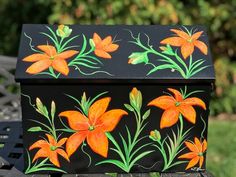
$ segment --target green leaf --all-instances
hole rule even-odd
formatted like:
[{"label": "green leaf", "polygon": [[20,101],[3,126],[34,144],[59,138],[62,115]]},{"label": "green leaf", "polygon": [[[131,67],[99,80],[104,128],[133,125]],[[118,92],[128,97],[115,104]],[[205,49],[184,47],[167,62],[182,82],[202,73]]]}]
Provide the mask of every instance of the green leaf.
[{"label": "green leaf", "polygon": [[155,151],[153,150],[151,151],[146,151],[140,154],[135,158],[134,157],[134,161],[133,159],[129,166],[131,167],[139,160],[149,154]]},{"label": "green leaf", "polygon": [[56,46],[57,50],[59,46],[58,41],[53,38],[53,37],[46,33],[42,32],[39,33],[42,34],[46,36],[51,39],[54,44]]},{"label": "green leaf", "polygon": [[54,118],[56,110],[56,106],[54,101],[52,101],[51,104],[51,117]]},{"label": "green leaf", "polygon": [[95,164],[97,167],[97,165],[106,164],[111,164],[115,165],[125,171],[127,171],[127,168],[121,161],[113,159],[108,159],[110,160],[104,160]]},{"label": "green leaf", "polygon": [[29,173],[25,172],[27,174],[34,173],[32,172],[46,171],[55,171],[64,173],[68,173],[67,172],[61,169],[56,168],[52,167],[44,167],[40,168],[37,168],[32,170],[28,170],[31,171]]},{"label": "green leaf", "polygon": [[39,126],[35,126],[37,127],[32,127],[27,130],[29,132],[38,132],[42,130],[43,129]]},{"label": "green leaf", "polygon": [[150,110],[149,108],[144,114],[142,117],[143,120],[147,119],[149,116],[151,111]]},{"label": "green leaf", "polygon": [[89,39],[89,43],[92,49],[95,47],[95,43],[94,43],[93,39]]},{"label": "green leaf", "polygon": [[169,168],[173,167],[177,165],[184,164],[182,163],[187,163],[189,161],[178,161],[174,163],[169,166]]},{"label": "green leaf", "polygon": [[144,145],[140,146],[135,150],[134,150],[130,156],[130,160],[131,159],[142,149],[147,146],[151,145],[153,143],[148,143],[146,144],[142,144]]},{"label": "green leaf", "polygon": [[202,61],[201,61],[197,63],[194,65],[193,64],[190,70],[190,74],[191,73],[205,62],[205,60],[204,60]]},{"label": "green leaf", "polygon": [[41,111],[43,111],[43,115],[46,117],[48,117],[48,111],[46,106],[43,106],[43,110]]},{"label": "green leaf", "polygon": [[107,132],[105,133],[109,140],[115,145],[116,149],[117,150],[113,149],[113,150],[118,153],[120,157],[124,163],[125,165],[126,161],[126,160],[124,155],[120,147],[116,141],[113,137],[109,132]]},{"label": "green leaf", "polygon": [[142,106],[142,95],[141,91],[138,90],[137,99],[137,104],[138,110],[140,110]]},{"label": "green leaf", "polygon": [[86,56],[82,57],[84,58],[81,57],[74,60],[72,61],[75,62],[80,61],[89,63],[90,64],[94,65],[98,65],[98,62],[93,61],[86,59]]},{"label": "green leaf", "polygon": [[126,128],[128,140],[128,147],[131,147],[132,142],[131,138],[132,138],[129,130],[127,126],[125,126]]},{"label": "green leaf", "polygon": [[168,69],[174,69],[173,66],[174,65],[166,64],[162,64],[164,65],[160,65],[150,70],[147,75],[149,75],[153,73],[154,72],[158,71],[159,70],[166,69],[170,68]]},{"label": "green leaf", "polygon": [[209,67],[211,67],[211,65],[207,65],[207,66],[202,67],[196,70],[195,70],[192,72],[191,73],[189,77],[191,77],[198,73],[199,72]]},{"label": "green leaf", "polygon": [[58,40],[57,37],[55,33],[50,27],[46,26],[46,28],[50,31],[54,38],[57,42],[58,44]]},{"label": "green leaf", "polygon": [[[77,62],[73,62],[73,66],[74,65],[78,66],[82,66],[93,69],[98,69],[101,67],[97,66],[93,66],[81,61],[75,61]],[[72,64],[72,63],[71,63],[71,64]]]},{"label": "green leaf", "polygon": [[123,146],[124,152],[125,150],[126,160],[129,160],[129,153],[128,146],[124,138],[121,134],[119,134],[121,138]]},{"label": "green leaf", "polygon": [[69,43],[75,39],[79,37],[79,35],[77,35],[73,37],[68,39],[61,47],[61,51],[64,51],[64,49],[68,44]]},{"label": "green leaf", "polygon": [[83,33],[82,37],[83,35],[83,43],[82,48],[80,52],[80,54],[83,54],[86,49],[87,45],[87,40],[85,35]]},{"label": "green leaf", "polygon": [[124,105],[126,108],[127,109],[132,112],[134,111],[134,109],[131,105],[127,104],[124,104]]},{"label": "green leaf", "polygon": [[41,112],[43,112],[42,109],[43,109],[43,105],[40,99],[37,97],[36,100],[36,105],[37,109]]}]

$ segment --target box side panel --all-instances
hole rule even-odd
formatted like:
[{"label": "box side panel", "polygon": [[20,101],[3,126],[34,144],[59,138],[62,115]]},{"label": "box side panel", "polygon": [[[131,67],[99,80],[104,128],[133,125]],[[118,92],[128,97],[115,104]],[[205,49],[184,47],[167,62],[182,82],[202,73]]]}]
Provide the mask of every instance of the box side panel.
[{"label": "box side panel", "polygon": [[[119,173],[130,172],[168,171],[172,172],[195,171],[201,169],[205,169],[205,162],[209,105],[211,85],[147,85],[110,85],[106,84],[100,85],[28,85],[22,85],[23,131],[23,137],[25,149],[25,168],[27,172],[34,173],[58,173],[58,171],[70,173],[94,173],[117,172]],[[39,171],[33,171],[32,166],[36,164]],[[41,162],[46,165],[38,167]],[[39,169],[45,166],[44,171]],[[31,159],[28,159],[27,153],[28,153]],[[190,160],[194,159],[195,163]]]}]

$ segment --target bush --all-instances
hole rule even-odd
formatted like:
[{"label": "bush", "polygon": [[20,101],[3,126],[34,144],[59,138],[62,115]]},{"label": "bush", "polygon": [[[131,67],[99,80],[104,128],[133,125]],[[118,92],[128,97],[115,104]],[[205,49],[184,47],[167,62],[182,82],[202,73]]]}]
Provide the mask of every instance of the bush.
[{"label": "bush", "polygon": [[217,114],[221,112],[236,113],[236,101],[234,101],[236,97],[235,84],[235,63],[230,63],[235,59],[236,45],[236,35],[235,31],[236,27],[236,23],[235,19],[236,13],[235,9],[236,5],[236,0],[214,0],[210,1],[204,0],[193,1],[181,0],[161,0],[157,1],[153,0],[120,0],[118,1],[110,0],[37,0],[33,1],[21,0],[0,0],[0,24],[1,28],[0,33],[1,38],[0,47],[0,54],[16,56],[18,47],[21,28],[21,24],[26,23],[49,23],[72,24],[76,23],[81,24],[183,24],[187,25],[192,24],[203,24],[209,29],[210,41],[212,45],[212,52],[215,59],[215,65],[217,78],[216,89],[216,93],[212,102],[212,113]]}]

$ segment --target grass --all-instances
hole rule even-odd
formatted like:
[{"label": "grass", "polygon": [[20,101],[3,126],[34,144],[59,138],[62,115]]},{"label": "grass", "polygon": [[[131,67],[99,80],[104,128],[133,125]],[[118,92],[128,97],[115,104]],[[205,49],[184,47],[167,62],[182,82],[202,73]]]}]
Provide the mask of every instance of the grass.
[{"label": "grass", "polygon": [[211,120],[209,124],[208,145],[207,164],[207,170],[214,174],[215,177],[235,177],[236,175],[236,121],[218,120]]}]

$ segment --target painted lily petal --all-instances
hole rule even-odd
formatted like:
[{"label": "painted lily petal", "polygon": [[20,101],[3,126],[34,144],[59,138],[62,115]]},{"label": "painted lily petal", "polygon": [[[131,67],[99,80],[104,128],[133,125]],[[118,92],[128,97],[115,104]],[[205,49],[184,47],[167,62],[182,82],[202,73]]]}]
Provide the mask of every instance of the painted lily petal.
[{"label": "painted lily petal", "polygon": [[204,139],[202,146],[202,152],[205,152],[207,149],[207,141]]},{"label": "painted lily petal", "polygon": [[72,50],[68,50],[66,51],[65,51],[57,55],[56,58],[64,59],[68,59],[76,54],[80,53],[78,52],[80,51]]},{"label": "painted lily petal", "polygon": [[93,41],[95,44],[96,45],[102,41],[102,40],[98,34],[96,33],[94,33],[93,36]]},{"label": "painted lily petal", "polygon": [[190,152],[185,154],[184,154],[178,157],[180,159],[192,159],[198,155],[196,152]]},{"label": "painted lily petal", "polygon": [[104,51],[108,52],[112,52],[116,51],[119,47],[119,45],[117,44],[111,44],[107,46],[106,46],[102,49],[104,49]]},{"label": "painted lily petal", "polygon": [[70,161],[68,156],[66,152],[62,149],[58,149],[60,148],[56,149],[56,152],[68,161]]},{"label": "painted lily petal", "polygon": [[30,74],[37,74],[49,68],[50,67],[52,62],[49,60],[42,60],[38,61],[34,63],[29,67],[27,68],[26,72]]},{"label": "painted lily petal", "polygon": [[168,90],[174,94],[174,99],[175,97],[176,101],[181,102],[183,99],[183,97],[181,93],[177,90],[172,88],[168,88]]},{"label": "painted lily petal", "polygon": [[148,106],[155,106],[160,108],[164,110],[165,110],[171,107],[175,106],[175,102],[176,102],[173,97],[169,96],[161,96],[157,98],[148,103]]},{"label": "painted lily petal", "polygon": [[48,134],[46,134],[47,137],[50,145],[55,146],[57,145],[56,141],[53,137],[52,135]]},{"label": "painted lily petal", "polygon": [[160,42],[162,44],[167,44],[178,47],[183,45],[186,41],[182,38],[178,37],[169,37],[165,39]]},{"label": "painted lily petal", "polygon": [[106,158],[108,153],[108,139],[102,129],[98,128],[96,128],[92,131],[89,131],[87,138],[87,142],[88,144],[94,152]]},{"label": "painted lily petal", "polygon": [[196,122],[196,113],[195,109],[191,106],[187,105],[181,105],[177,107],[181,114],[191,123],[195,124]]},{"label": "painted lily petal", "polygon": [[185,144],[188,149],[193,152],[198,153],[199,153],[198,149],[196,145],[191,143],[191,142],[186,141]]},{"label": "painted lily petal", "polygon": [[57,71],[60,73],[61,73],[66,76],[68,75],[69,71],[69,69],[66,61],[65,60],[55,59],[54,59],[52,63],[52,67]]},{"label": "painted lily petal", "polygon": [[198,152],[202,152],[202,144],[198,138],[196,136],[194,139],[194,142],[197,148],[198,148]]},{"label": "painted lily petal", "polygon": [[203,54],[207,55],[208,51],[208,47],[207,46],[204,42],[197,40],[193,42],[195,43],[194,44]]},{"label": "painted lily petal", "polygon": [[87,135],[88,131],[81,131],[76,133],[75,133],[69,137],[66,143],[66,151],[68,155],[69,158],[78,148],[85,139]]},{"label": "painted lily petal", "polygon": [[74,130],[88,130],[89,125],[88,120],[88,118],[87,118],[79,112],[77,111],[64,111],[59,114],[60,117],[66,117],[68,121],[70,128],[72,128]]},{"label": "painted lily petal", "polygon": [[186,170],[193,167],[194,166],[199,162],[200,157],[198,156],[195,157],[191,160],[190,161],[187,167],[186,166]]},{"label": "painted lily petal", "polygon": [[101,127],[105,132],[109,132],[113,130],[117,125],[122,117],[122,116],[127,115],[129,114],[125,111],[121,109],[114,109],[104,113],[99,119],[99,123],[101,123]]},{"label": "painted lily petal", "polygon": [[194,52],[194,44],[189,42],[184,43],[181,47],[181,53],[185,60],[186,59]]},{"label": "painted lily petal", "polygon": [[44,54],[33,54],[31,55],[30,55],[24,58],[23,61],[28,62],[34,62],[42,60],[49,59],[49,56],[48,56]]},{"label": "painted lily petal", "polygon": [[59,164],[58,156],[56,151],[52,151],[50,152],[49,161],[55,165],[55,166],[60,167],[60,162]]},{"label": "painted lily petal", "polygon": [[204,157],[202,156],[200,156],[199,165],[200,169],[202,166],[204,161]]},{"label": "painted lily petal", "polygon": [[200,99],[196,97],[190,97],[192,98],[187,98],[181,103],[184,104],[194,106],[199,106],[203,108],[205,110],[206,110],[206,106],[203,100]]},{"label": "painted lily petal", "polygon": [[163,114],[162,115],[160,123],[160,127],[161,129],[164,128],[169,127],[177,123],[179,115],[179,111],[178,110],[174,108],[170,108],[170,109],[165,110]]},{"label": "painted lily petal", "polygon": [[39,158],[42,158],[49,157],[49,151],[50,149],[47,150],[43,148],[42,148],[38,151],[37,152],[34,157],[32,161],[33,162]]},{"label": "painted lily petal", "polygon": [[61,147],[64,143],[65,145],[65,141],[66,142],[68,138],[63,138],[60,140],[59,141],[56,146]]},{"label": "painted lily petal", "polygon": [[192,40],[196,40],[202,35],[203,31],[200,31],[195,33],[191,36]]},{"label": "painted lily petal", "polygon": [[57,53],[55,47],[50,45],[38,45],[37,48],[38,48],[44,52],[49,56],[55,56]]},{"label": "painted lily petal", "polygon": [[103,50],[95,49],[94,51],[95,55],[102,58],[109,59],[111,58],[111,55],[105,51]]},{"label": "painted lily petal", "polygon": [[29,151],[30,150],[37,148],[45,148],[45,149],[49,148],[49,145],[47,141],[43,140],[38,140],[38,141],[34,143],[34,144],[29,147]]},{"label": "painted lily petal", "polygon": [[103,47],[107,46],[112,43],[112,37],[111,36],[107,36],[107,37],[103,39],[99,46]]},{"label": "painted lily petal", "polygon": [[111,99],[110,97],[106,97],[101,99],[100,99],[95,102],[90,106],[88,116],[90,120],[93,125],[96,125],[96,122],[99,117],[101,117],[101,114],[102,116],[105,112],[106,111]]},{"label": "painted lily petal", "polygon": [[182,30],[174,29],[169,30],[175,33],[180,37],[186,40],[187,40],[191,37],[187,34],[189,33],[187,33]]}]

